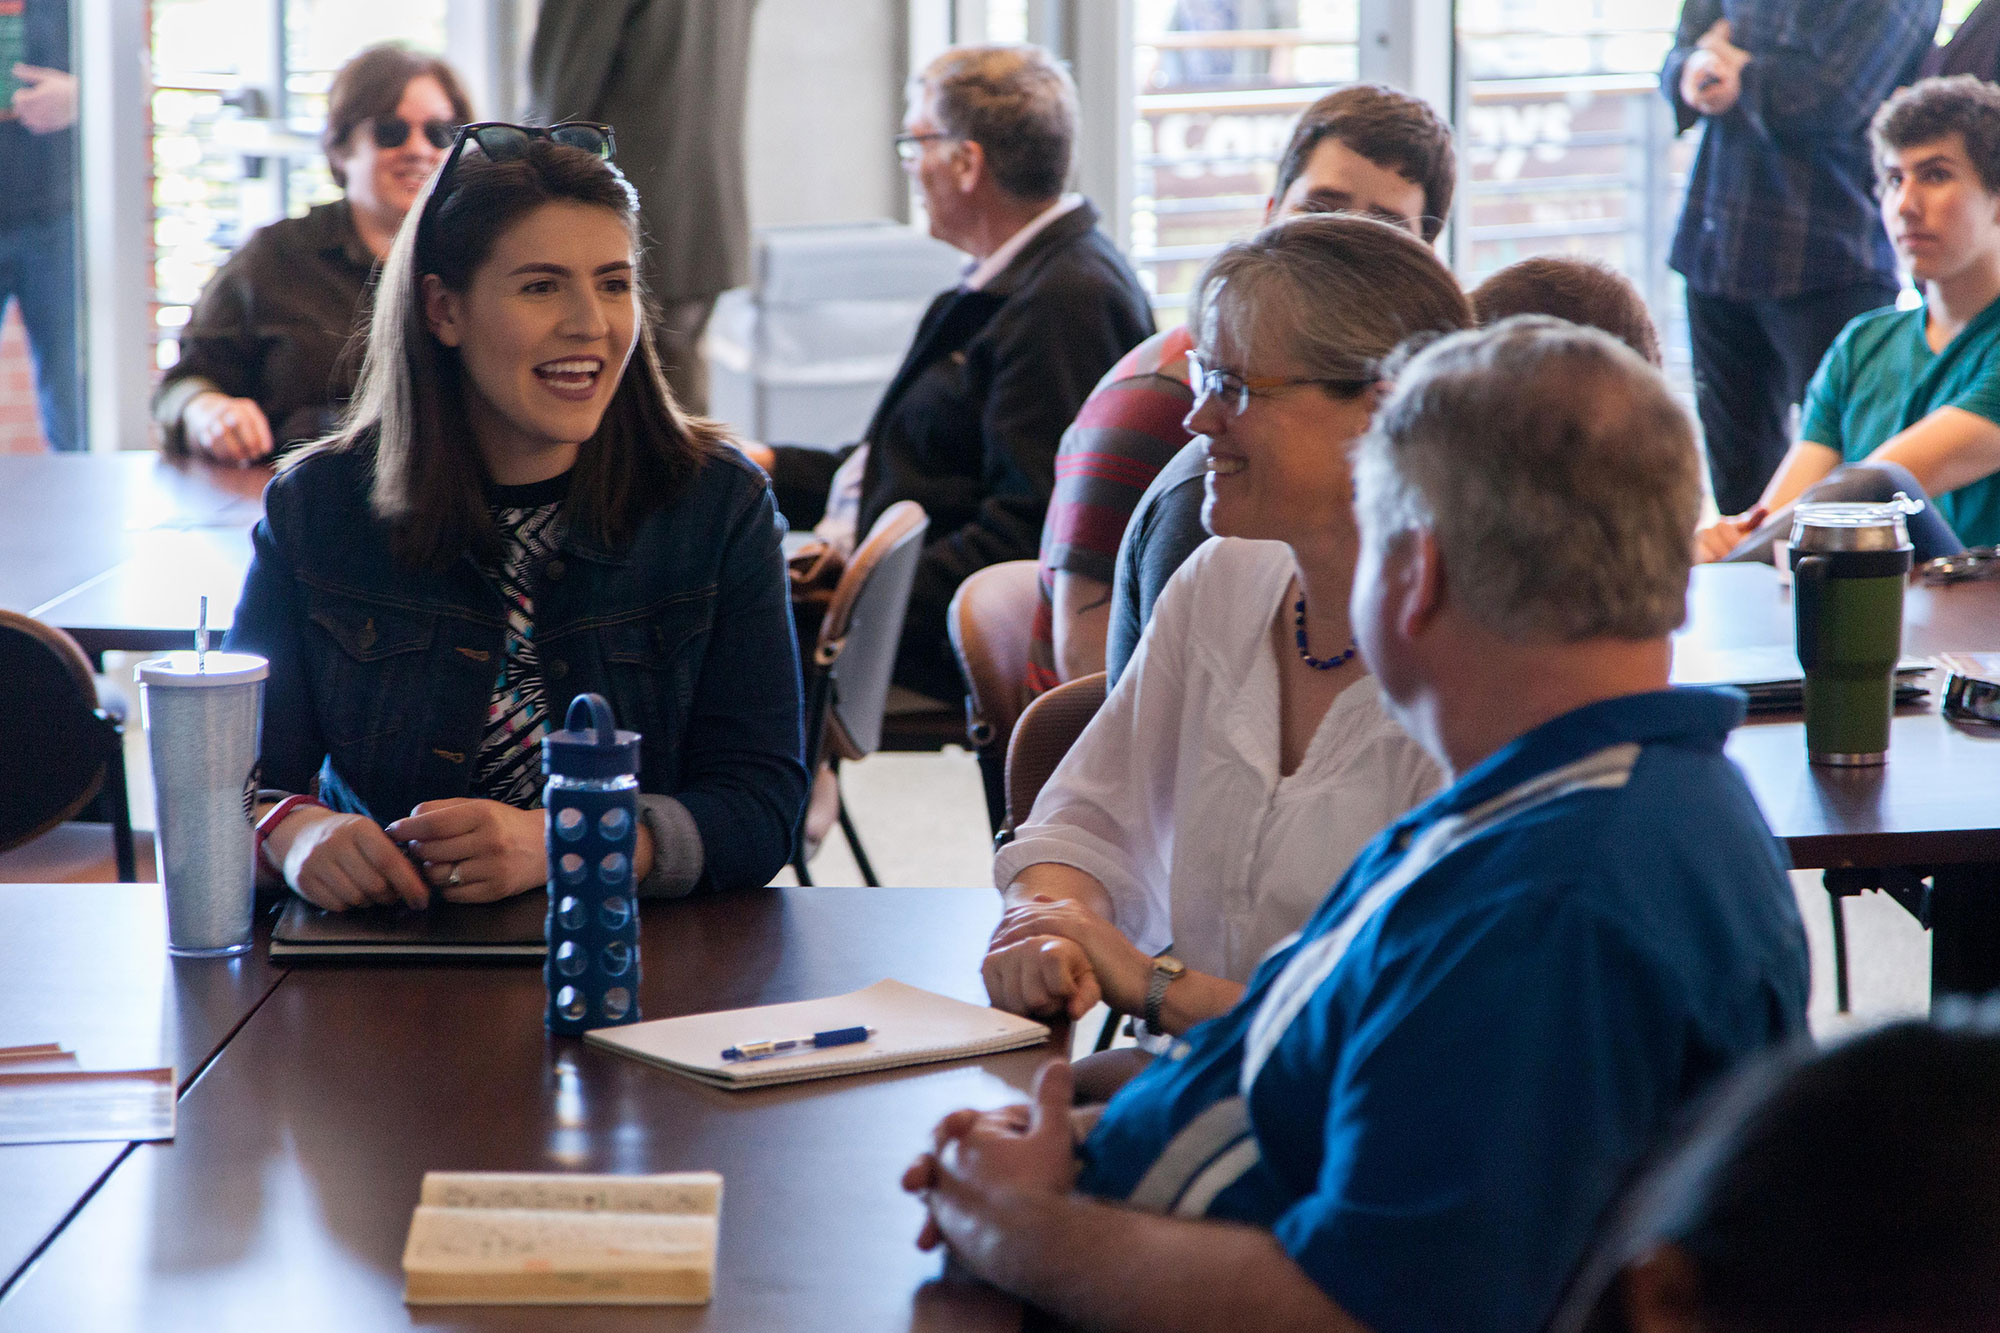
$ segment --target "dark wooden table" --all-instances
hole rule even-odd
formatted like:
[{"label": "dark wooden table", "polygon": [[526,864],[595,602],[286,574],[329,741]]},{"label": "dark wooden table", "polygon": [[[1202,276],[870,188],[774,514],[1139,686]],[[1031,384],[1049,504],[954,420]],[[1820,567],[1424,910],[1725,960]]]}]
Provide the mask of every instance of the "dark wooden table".
[{"label": "dark wooden table", "polygon": [[[1899,893],[1933,929],[1933,991],[1984,991],[2000,986],[2000,733],[1950,722],[1938,712],[1939,678],[1928,703],[1900,710],[1893,721],[1889,762],[1879,767],[1844,769],[1807,764],[1803,722],[1796,713],[1753,718],[1730,738],[1727,753],[1741,766],[1769,822],[1800,868],[1858,872],[1851,883],[1909,888],[1924,874],[1933,877],[1928,894]],[[1677,641],[1703,648],[1790,646],[1794,641],[1791,595],[1767,565],[1712,565],[1697,568],[1691,590],[1689,623]],[[2000,582],[1979,582],[1934,589],[1913,585],[1906,596],[1904,651],[1914,656],[1956,651],[2000,651]]]},{"label": "dark wooden table", "polygon": [[[229,629],[251,558],[250,530],[261,515],[261,495],[271,476],[269,468],[234,469],[137,453],[107,456],[0,457],[0,496],[22,494],[21,508],[38,516],[32,529],[0,534],[0,607],[36,616],[67,631],[93,659],[108,651],[154,652],[191,647],[202,596],[209,598],[208,625],[218,637]],[[787,534],[788,551],[810,539],[811,533]]]},{"label": "dark wooden table", "polygon": [[208,624],[217,646],[233,623],[233,615],[251,559],[250,528],[258,514],[243,525],[151,530],[134,535],[129,556],[101,575],[36,608],[38,617],[65,630],[94,658],[107,651],[152,652],[192,647],[204,596],[208,599]]},{"label": "dark wooden table", "polygon": [[[164,902],[158,884],[0,884],[0,1047],[55,1041],[75,1052],[84,1068],[109,1069],[173,1065],[183,1092],[282,978],[257,951],[235,960],[172,960],[165,950]],[[0,1291],[130,1148],[122,1142],[0,1146]]]},{"label": "dark wooden table", "polygon": [[170,460],[149,450],[122,453],[0,456],[0,500],[7,517],[0,525],[0,608],[32,614],[60,625],[73,614],[90,651],[128,647],[143,650],[179,642],[194,625],[196,599],[205,592],[216,599],[210,623],[233,607],[248,559],[247,533],[261,512],[261,494],[271,475],[268,468],[233,469],[191,460]]},{"label": "dark wooden table", "polygon": [[[279,1325],[288,1333],[383,1328],[952,1329],[1018,1328],[1019,1307],[987,1288],[941,1277],[940,1261],[913,1248],[921,1211],[896,1180],[946,1110],[1018,1099],[1045,1050],[752,1092],[726,1093],[542,1032],[540,972],[535,967],[296,967],[184,1098],[177,1140],[135,1149],[0,1303],[0,1329],[202,1330]],[[717,1294],[705,1308],[405,1308],[399,1259],[423,1172],[429,1169],[644,1171],[717,1169],[725,1176]],[[646,908],[643,919],[643,1009],[651,1017],[831,995],[890,977],[983,1003],[975,962],[999,909],[989,889],[778,889]]]}]

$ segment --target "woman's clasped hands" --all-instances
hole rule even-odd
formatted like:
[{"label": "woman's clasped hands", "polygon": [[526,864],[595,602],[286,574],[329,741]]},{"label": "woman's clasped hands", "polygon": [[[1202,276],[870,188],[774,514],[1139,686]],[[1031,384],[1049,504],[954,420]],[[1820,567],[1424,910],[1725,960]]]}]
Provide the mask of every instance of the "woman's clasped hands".
[{"label": "woman's clasped hands", "polygon": [[1007,909],[994,933],[981,971],[994,1006],[1012,1012],[1038,1017],[1062,1015],[1076,1021],[1101,1001],[1125,1013],[1137,1012],[1142,1007],[1153,964],[1152,959],[1128,940],[1113,923],[1074,900],[1037,895]]},{"label": "woman's clasped hands", "polygon": [[[420,803],[409,816],[382,827],[362,816],[309,807],[294,812],[273,830],[266,844],[266,856],[301,897],[331,911],[378,904],[425,908],[434,893],[444,901],[472,903],[496,901],[545,884],[547,872],[543,810],[521,810],[493,800],[455,798]],[[651,863],[649,833],[642,824],[634,857],[635,869]]]},{"label": "woman's clasped hands", "polygon": [[545,812],[539,809],[523,810],[488,799],[453,798],[419,803],[411,815],[387,825],[386,836],[407,844],[412,858],[422,863],[425,878],[447,901],[488,903],[546,883]]}]

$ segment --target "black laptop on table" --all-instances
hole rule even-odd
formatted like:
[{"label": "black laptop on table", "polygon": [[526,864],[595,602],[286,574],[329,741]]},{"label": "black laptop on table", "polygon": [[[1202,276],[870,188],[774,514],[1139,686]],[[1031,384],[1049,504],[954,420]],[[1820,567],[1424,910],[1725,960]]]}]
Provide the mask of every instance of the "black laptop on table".
[{"label": "black laptop on table", "polygon": [[295,897],[285,907],[272,933],[270,957],[291,960],[371,958],[385,960],[429,961],[443,959],[544,959],[547,892],[533,890],[498,902],[472,905],[437,901],[424,910],[382,906],[341,912],[328,911]]}]

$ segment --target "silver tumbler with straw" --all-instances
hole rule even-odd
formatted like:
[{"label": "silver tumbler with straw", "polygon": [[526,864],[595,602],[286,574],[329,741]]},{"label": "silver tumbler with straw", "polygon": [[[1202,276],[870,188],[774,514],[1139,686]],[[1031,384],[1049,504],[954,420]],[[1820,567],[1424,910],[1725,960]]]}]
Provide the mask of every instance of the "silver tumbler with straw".
[{"label": "silver tumbler with straw", "polygon": [[206,957],[238,954],[250,949],[254,900],[253,826],[250,816],[261,738],[262,695],[270,667],[264,657],[206,651],[206,598],[195,652],[174,652],[140,663],[136,670],[153,771],[160,870],[166,894],[169,950],[176,955]]}]

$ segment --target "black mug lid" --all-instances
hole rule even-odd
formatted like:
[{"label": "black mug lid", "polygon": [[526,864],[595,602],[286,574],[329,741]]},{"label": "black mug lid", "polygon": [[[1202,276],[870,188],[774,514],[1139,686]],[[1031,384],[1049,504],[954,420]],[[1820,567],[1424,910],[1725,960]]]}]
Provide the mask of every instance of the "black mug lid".
[{"label": "black mug lid", "polygon": [[597,693],[577,694],[569,706],[564,730],[549,733],[543,740],[543,774],[576,779],[605,779],[638,773],[640,733],[617,729],[609,703]]}]

